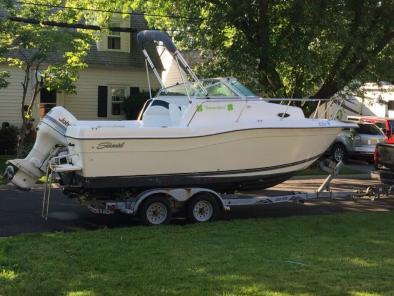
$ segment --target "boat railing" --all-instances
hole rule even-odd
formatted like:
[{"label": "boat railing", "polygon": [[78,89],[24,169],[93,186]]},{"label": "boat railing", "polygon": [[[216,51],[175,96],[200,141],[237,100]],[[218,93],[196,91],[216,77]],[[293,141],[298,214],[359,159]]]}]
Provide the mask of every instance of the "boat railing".
[{"label": "boat railing", "polygon": [[[322,104],[327,103],[323,110],[327,114],[323,117],[331,120],[336,119],[339,112],[341,108],[343,103],[343,99],[339,98],[322,99],[312,98],[263,98],[257,97],[240,97],[240,99],[245,100],[250,100],[256,99],[271,102],[278,102],[280,103],[289,102],[283,106],[285,109],[281,118],[285,118],[288,109],[291,105],[292,102],[301,102],[301,106],[309,102],[317,102],[316,108],[311,114],[310,118],[317,119],[319,114],[319,108],[322,107]],[[144,104],[138,116],[137,120],[141,120],[145,111],[149,106],[153,100],[157,99],[160,100],[160,97],[155,97],[147,100]],[[229,97],[213,97],[209,100],[216,99],[229,99]],[[329,111],[332,106],[334,111],[330,112]],[[165,98],[168,99],[169,97]],[[200,98],[203,99],[203,97]]]},{"label": "boat railing", "polygon": [[[281,104],[284,102],[289,102],[284,106],[286,106],[282,116],[285,116],[286,112],[288,108],[292,102],[301,102],[301,106],[307,103],[312,102],[317,102],[315,110],[310,114],[312,114],[311,118],[317,119],[319,109],[322,105],[322,103],[326,103],[325,109],[327,119],[331,120],[336,119],[339,112],[343,104],[344,98],[334,97],[326,99],[320,98],[261,98],[265,101],[274,102],[280,102]],[[327,113],[332,107],[334,108],[333,112]]]}]

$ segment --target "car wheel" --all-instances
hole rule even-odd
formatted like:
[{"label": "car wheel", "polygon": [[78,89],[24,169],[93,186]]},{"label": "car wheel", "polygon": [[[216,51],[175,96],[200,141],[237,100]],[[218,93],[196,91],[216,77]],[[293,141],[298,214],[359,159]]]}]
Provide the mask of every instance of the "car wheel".
[{"label": "car wheel", "polygon": [[346,159],[347,153],[346,149],[343,144],[337,143],[339,144],[335,144],[332,150],[332,156],[334,160],[338,162],[343,161],[343,163]]}]

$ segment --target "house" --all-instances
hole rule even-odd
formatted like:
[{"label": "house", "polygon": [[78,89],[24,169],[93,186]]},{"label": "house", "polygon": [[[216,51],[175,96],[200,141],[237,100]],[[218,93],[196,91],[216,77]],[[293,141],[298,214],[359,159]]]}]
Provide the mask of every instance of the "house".
[{"label": "house", "polygon": [[348,116],[374,116],[379,117],[394,118],[394,85],[388,82],[381,82],[379,83],[366,83],[360,87],[359,92],[360,94],[349,95],[336,103],[330,104],[327,108],[327,104],[320,106],[317,113],[318,117],[323,118],[334,116],[339,119],[346,120]]},{"label": "house", "polygon": [[[64,106],[79,119],[86,120],[125,119],[122,102],[125,97],[134,95],[140,91],[148,89],[147,79],[144,56],[138,46],[135,33],[117,32],[111,32],[102,38],[97,44],[93,44],[90,51],[85,60],[89,67],[79,72],[79,79],[76,83],[76,94],[66,94],[61,92],[42,90],[33,109],[33,116],[37,123],[53,106]],[[0,71],[9,71],[11,75],[9,80],[10,84],[6,89],[0,89],[0,123],[7,122],[13,125],[20,126],[21,122],[20,107],[21,109],[22,88],[20,84],[24,76],[23,72],[19,69],[10,67],[4,64],[0,65]],[[139,30],[146,29],[146,22],[143,16],[132,14],[131,18],[123,18],[114,16],[111,21],[111,27],[130,27]],[[153,59],[159,71],[163,69],[158,55],[155,50]],[[151,87],[156,90],[160,85],[151,72]],[[27,98],[31,96],[32,89],[30,89]]]},{"label": "house", "polygon": [[[169,86],[173,85],[177,83],[182,83],[186,79],[187,75],[183,69],[178,67],[178,65],[168,50],[163,46],[158,46],[157,49],[161,62],[163,66],[162,76],[162,80],[165,86]],[[182,55],[190,66],[193,68],[195,65],[204,63],[208,60],[206,58],[204,59],[199,51],[195,50],[190,50],[182,53]]]}]

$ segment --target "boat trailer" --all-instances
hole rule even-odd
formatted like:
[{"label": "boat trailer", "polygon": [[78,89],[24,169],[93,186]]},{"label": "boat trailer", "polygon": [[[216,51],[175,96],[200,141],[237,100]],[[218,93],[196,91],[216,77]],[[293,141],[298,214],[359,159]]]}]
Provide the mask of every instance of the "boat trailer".
[{"label": "boat trailer", "polygon": [[[320,168],[329,174],[326,178],[315,192],[299,192],[293,191],[275,195],[243,194],[244,193],[224,194],[205,188],[159,188],[147,190],[140,193],[135,196],[130,196],[120,199],[90,199],[79,197],[80,204],[85,206],[92,212],[96,214],[103,214],[107,215],[119,212],[131,215],[139,215],[145,224],[162,224],[168,222],[171,218],[172,214],[181,211],[185,212],[188,219],[194,222],[204,222],[212,220],[218,216],[220,212],[227,211],[234,207],[245,206],[253,206],[292,202],[298,202],[302,203],[308,200],[344,198],[355,198],[370,195],[372,198],[379,197],[382,192],[381,190],[372,190],[369,188],[365,191],[356,190],[339,192],[334,192],[330,190],[330,183],[338,174],[343,165],[343,162],[336,163],[329,160],[320,161]],[[42,206],[42,218],[48,219],[51,190],[51,184],[54,179],[56,172],[61,171],[62,167],[52,162],[48,166]]]}]

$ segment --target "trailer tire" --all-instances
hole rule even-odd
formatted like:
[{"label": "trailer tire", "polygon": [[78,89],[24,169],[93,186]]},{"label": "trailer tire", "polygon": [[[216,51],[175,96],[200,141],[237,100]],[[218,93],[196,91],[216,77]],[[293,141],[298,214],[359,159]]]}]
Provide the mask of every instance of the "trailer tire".
[{"label": "trailer tire", "polygon": [[166,224],[170,222],[172,215],[171,209],[171,205],[167,197],[163,195],[153,195],[142,202],[139,211],[139,215],[142,222],[146,225],[155,225]]},{"label": "trailer tire", "polygon": [[219,206],[217,201],[215,197],[208,193],[199,193],[190,200],[187,204],[186,212],[188,220],[193,223],[202,223],[212,221],[218,218],[219,214]]}]

